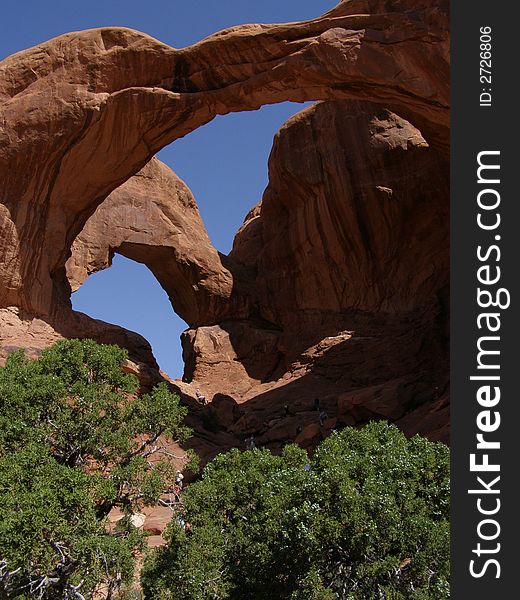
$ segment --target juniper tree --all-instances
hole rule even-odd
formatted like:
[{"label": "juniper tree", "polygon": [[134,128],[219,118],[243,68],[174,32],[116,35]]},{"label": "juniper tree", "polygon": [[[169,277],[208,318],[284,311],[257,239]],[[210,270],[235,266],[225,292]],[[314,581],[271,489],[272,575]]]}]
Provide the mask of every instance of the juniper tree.
[{"label": "juniper tree", "polygon": [[417,436],[409,440],[396,428],[385,423],[373,423],[361,429],[348,428],[332,435],[320,444],[310,462],[306,453],[295,445],[287,445],[279,457],[264,449],[242,452],[234,450],[219,456],[205,468],[202,479],[188,487],[184,494],[184,528],[172,522],[167,546],[156,551],[147,564],[142,578],[147,598],[155,600],[251,599],[352,600],[443,600],[449,597],[449,453],[447,447]]},{"label": "juniper tree", "polygon": [[108,528],[107,515],[117,506],[128,516],[146,505],[153,505],[176,476],[170,456],[161,456],[164,441],[185,441],[191,431],[182,424],[187,411],[163,382],[148,393],[140,394],[136,377],[122,372],[122,363],[127,357],[126,351],[115,346],[99,345],[90,340],[60,341],[43,352],[40,360],[30,361],[20,352],[12,353],[0,375],[0,598],[89,598],[95,589],[102,589],[108,599],[122,582],[131,579],[135,552],[142,547],[142,534],[130,527]]}]

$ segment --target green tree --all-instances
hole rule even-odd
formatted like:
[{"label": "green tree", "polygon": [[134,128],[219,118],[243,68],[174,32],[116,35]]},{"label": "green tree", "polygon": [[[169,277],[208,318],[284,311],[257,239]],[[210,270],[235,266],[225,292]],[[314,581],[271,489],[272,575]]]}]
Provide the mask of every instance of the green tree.
[{"label": "green tree", "polygon": [[139,394],[137,378],[122,371],[122,363],[127,357],[126,351],[115,346],[99,345],[90,340],[60,341],[44,352],[38,361],[28,361],[22,352],[12,353],[0,375],[0,598],[88,598],[97,588],[109,599],[121,583],[130,580],[133,573],[135,552],[142,547],[143,536],[130,526],[109,530],[106,516],[117,506],[128,516],[145,506],[154,504],[176,475],[169,456],[161,456],[164,441],[185,441],[191,431],[181,424],[188,411],[162,382],[149,393]]},{"label": "green tree", "polygon": [[409,440],[395,427],[379,421],[360,429],[347,428],[322,442],[310,463],[305,452],[293,445],[287,446],[279,457],[265,450],[242,452],[235,450],[219,456],[206,467],[201,480],[191,485],[184,493],[184,526],[171,522],[168,546],[157,550],[147,562],[142,578],[146,598],[157,600],[250,599],[353,600],[444,599],[449,597],[449,453],[447,447],[417,436]]}]

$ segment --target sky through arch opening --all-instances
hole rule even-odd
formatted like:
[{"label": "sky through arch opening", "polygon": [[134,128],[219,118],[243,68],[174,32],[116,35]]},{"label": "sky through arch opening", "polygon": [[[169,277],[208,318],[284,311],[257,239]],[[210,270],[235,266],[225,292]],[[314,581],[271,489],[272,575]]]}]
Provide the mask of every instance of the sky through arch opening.
[{"label": "sky through arch opening", "polygon": [[[287,119],[311,103],[302,104],[287,102],[273,105],[267,105],[256,111],[234,113],[216,118],[209,123],[163,149],[157,156],[182,178],[193,193],[210,239],[219,252],[227,255],[232,247],[234,237],[248,211],[261,200],[263,192],[268,182],[267,162],[275,134]],[[160,368],[173,378],[182,377],[184,367],[180,335],[189,326],[174,311],[166,293],[150,270],[142,264],[115,253],[111,268],[90,275],[77,291],[71,297],[73,308],[94,318],[118,325],[142,335],[150,344]]]},{"label": "sky through arch opening", "polygon": [[94,318],[118,325],[142,335],[150,344],[156,359],[161,368],[173,378],[181,377],[184,367],[180,342],[180,335],[188,326],[173,310],[167,295],[151,272],[145,265],[116,254],[113,259],[111,267],[91,275],[71,297],[73,308]]}]

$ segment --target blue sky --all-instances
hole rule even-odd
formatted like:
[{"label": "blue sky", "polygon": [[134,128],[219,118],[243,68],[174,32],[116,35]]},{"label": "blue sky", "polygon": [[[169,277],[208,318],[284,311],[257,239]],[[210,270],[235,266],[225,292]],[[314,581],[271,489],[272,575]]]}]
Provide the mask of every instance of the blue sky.
[{"label": "blue sky", "polygon": [[[174,47],[189,45],[218,30],[241,23],[269,23],[295,21],[316,17],[336,5],[338,0],[168,0],[36,0],[3,0],[0,27],[0,59],[8,55],[66,32],[102,26],[126,26],[140,30]],[[218,250],[227,253],[231,248],[233,237],[248,210],[258,202],[267,183],[267,160],[274,134],[289,116],[301,109],[302,105],[285,103],[250,112],[218,117],[208,124],[162,150],[159,155],[188,185],[194,194],[210,237]],[[183,369],[179,338],[186,325],[172,310],[166,295],[147,268],[116,255],[112,268],[90,277],[72,298],[74,308],[95,317],[141,333],[151,343],[160,367],[174,377],[180,376]]]}]

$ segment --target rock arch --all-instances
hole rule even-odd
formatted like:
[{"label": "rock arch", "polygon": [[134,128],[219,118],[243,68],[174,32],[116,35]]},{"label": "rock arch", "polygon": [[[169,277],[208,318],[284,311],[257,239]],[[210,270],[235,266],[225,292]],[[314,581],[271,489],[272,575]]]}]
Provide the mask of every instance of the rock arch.
[{"label": "rock arch", "polygon": [[160,148],[222,113],[259,108],[262,104],[290,100],[358,98],[379,102],[414,122],[429,142],[446,151],[448,140],[448,4],[443,0],[347,0],[325,15],[311,21],[281,25],[244,25],[223,31],[179,51],[138,32],[119,28],[70,33],[5,59],[0,66],[0,94],[2,125],[0,156],[3,180],[4,241],[0,256],[0,306],[16,305],[35,315],[51,315],[62,300],[59,295],[72,242],[100,203],[114,190],[139,171]]},{"label": "rock arch", "polygon": [[176,313],[192,326],[218,321],[230,314],[240,315],[244,310],[234,289],[233,273],[223,265],[223,259],[212,245],[208,237],[196,203],[188,187],[169,167],[154,157],[142,170],[109,195],[90,218],[72,246],[72,253],[66,265],[67,278],[74,292],[90,274],[109,267],[114,252],[147,265],[168,295]]}]

